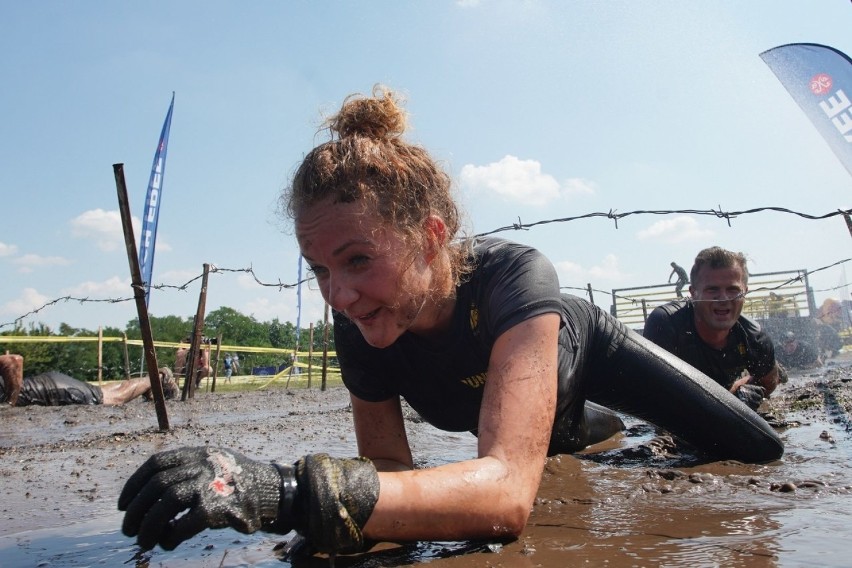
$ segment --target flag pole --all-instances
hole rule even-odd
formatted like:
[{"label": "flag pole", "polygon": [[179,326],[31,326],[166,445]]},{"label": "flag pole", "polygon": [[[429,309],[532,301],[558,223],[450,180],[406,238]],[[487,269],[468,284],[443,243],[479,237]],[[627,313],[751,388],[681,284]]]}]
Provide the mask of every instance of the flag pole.
[{"label": "flag pole", "polygon": [[174,105],[175,94],[173,91],[171,100],[154,157],[145,200],[142,230],[140,236],[140,241],[138,262],[145,289],[145,304],[149,306],[151,284],[159,214],[162,201],[163,180],[165,169],[170,129]]}]

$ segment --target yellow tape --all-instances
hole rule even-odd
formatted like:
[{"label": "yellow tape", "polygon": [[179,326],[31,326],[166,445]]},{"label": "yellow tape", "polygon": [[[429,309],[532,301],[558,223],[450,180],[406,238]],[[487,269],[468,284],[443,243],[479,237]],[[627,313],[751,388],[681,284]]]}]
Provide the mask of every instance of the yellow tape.
[{"label": "yellow tape", "polygon": [[[0,336],[0,345],[7,343],[60,343],[83,342],[99,342],[98,336],[90,337],[38,336]],[[219,345],[219,351],[231,351],[241,353],[276,353],[293,355],[293,349],[284,348],[262,347],[229,345]],[[191,345],[185,343],[167,342],[153,341],[154,346],[160,348],[187,348]],[[317,358],[323,355],[322,351],[298,351],[295,356]],[[123,337],[109,337],[105,336],[101,339],[104,343],[113,342],[121,342],[125,341]],[[127,339],[126,344],[136,346],[143,346],[142,340],[136,339]],[[215,351],[216,346],[211,344],[203,344],[202,348]],[[330,351],[326,353],[328,357],[336,357],[336,351]]]}]

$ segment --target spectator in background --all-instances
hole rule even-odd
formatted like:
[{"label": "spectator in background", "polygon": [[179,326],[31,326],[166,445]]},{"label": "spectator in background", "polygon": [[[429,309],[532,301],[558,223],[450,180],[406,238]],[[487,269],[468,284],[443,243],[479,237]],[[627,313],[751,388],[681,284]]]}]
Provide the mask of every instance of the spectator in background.
[{"label": "spectator in background", "polygon": [[225,382],[230,383],[231,379],[234,369],[234,360],[230,353],[226,353],[223,363],[224,370],[225,376]]}]

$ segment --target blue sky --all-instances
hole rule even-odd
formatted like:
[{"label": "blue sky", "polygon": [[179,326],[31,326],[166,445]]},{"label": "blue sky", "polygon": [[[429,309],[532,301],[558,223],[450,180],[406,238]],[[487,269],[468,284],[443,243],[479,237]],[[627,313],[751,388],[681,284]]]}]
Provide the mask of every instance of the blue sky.
[{"label": "blue sky", "polygon": [[[201,274],[204,262],[226,269],[252,268],[262,283],[296,282],[298,253],[293,237],[275,213],[276,198],[304,154],[326,138],[317,132],[324,113],[335,112],[346,95],[383,83],[405,94],[412,121],[408,139],[426,146],[454,177],[471,234],[508,225],[608,211],[782,207],[816,216],[851,206],[852,179],[758,54],[786,42],[824,43],[852,55],[852,4],[846,0],[752,0],[605,2],[466,0],[344,2],[92,1],[82,2],[4,2],[0,8],[0,99],[4,120],[0,141],[3,220],[0,224],[0,325],[62,296],[108,299],[131,297],[130,275],[120,224],[112,164],[123,162],[137,233],[155,146],[173,90],[176,98],[163,190],[153,282],[179,286]],[[850,257],[850,235],[840,217],[818,222],[770,212],[725,220],[691,215],[633,216],[619,220],[587,219],[501,234],[539,247],[555,262],[563,285],[600,290],[665,283],[673,260],[689,268],[697,250],[714,244],[746,252],[754,273],[819,268]],[[226,305],[262,320],[296,321],[296,293],[260,285],[247,273],[221,272],[209,277],[207,311]],[[22,321],[96,329],[100,325],[123,326],[136,316],[135,303],[57,302]],[[197,309],[199,281],[184,290],[154,290],[150,314],[192,316]],[[810,282],[816,290],[835,288],[846,279],[845,264],[813,274]],[[322,301],[317,291],[304,289],[302,323],[322,319]],[[844,289],[817,293],[817,300],[844,295]],[[595,302],[608,307],[609,297],[596,293]]]}]

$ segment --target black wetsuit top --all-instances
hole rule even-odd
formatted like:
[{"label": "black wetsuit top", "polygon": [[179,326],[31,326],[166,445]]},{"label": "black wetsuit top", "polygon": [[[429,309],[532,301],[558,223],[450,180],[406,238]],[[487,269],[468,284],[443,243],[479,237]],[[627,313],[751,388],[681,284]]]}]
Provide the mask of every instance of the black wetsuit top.
[{"label": "black wetsuit top", "polygon": [[407,331],[391,346],[380,349],[368,345],[355,324],[339,313],[334,314],[335,345],[345,385],[358,398],[375,403],[401,396],[429,423],[442,430],[476,432],[491,350],[498,336],[523,321],[544,313],[560,313],[557,410],[548,453],[571,453],[585,447],[596,427],[586,399],[652,422],[704,450],[728,458],[758,461],[778,458],[784,447],[769,426],[735,397],[669,353],[647,341],[606,312],[582,298],[561,294],[555,268],[539,251],[527,246],[491,237],[473,242],[474,270],[456,290],[456,302],[450,328],[441,338],[427,340]]},{"label": "black wetsuit top", "polygon": [[[388,348],[378,349],[368,345],[356,326],[338,312],[334,314],[335,343],[345,384],[352,393],[364,400],[377,402],[401,395],[427,421],[438,428],[450,431],[472,431],[476,429],[492,346],[498,336],[518,323],[544,313],[560,313],[562,302],[557,275],[551,263],[534,248],[488,237],[475,243],[476,271],[456,290],[456,305],[449,330],[439,340],[428,340],[407,332]],[[577,345],[569,327],[563,325],[559,335],[563,345]]]},{"label": "black wetsuit top", "polygon": [[693,304],[687,299],[667,303],[654,309],[647,319],[643,333],[645,337],[706,374],[728,390],[746,369],[756,380],[772,371],[775,366],[775,351],[771,338],[761,330],[757,323],[744,316],[740,316],[728,336],[727,343],[723,349],[716,349],[706,344],[699,336],[695,325]]},{"label": "black wetsuit top", "polygon": [[[103,396],[101,388],[86,382],[80,381],[62,373],[52,371],[29,377],[24,377],[22,388],[16,406],[38,405],[43,406],[56,406],[76,404],[103,404]],[[8,398],[2,377],[0,377],[0,402],[6,402]]]}]

